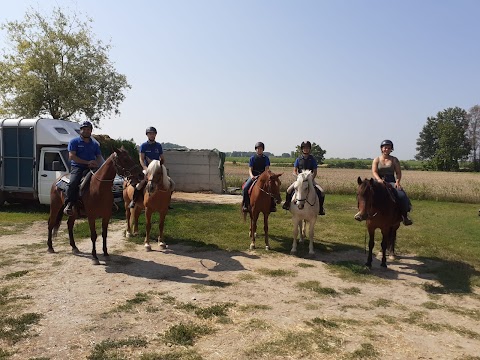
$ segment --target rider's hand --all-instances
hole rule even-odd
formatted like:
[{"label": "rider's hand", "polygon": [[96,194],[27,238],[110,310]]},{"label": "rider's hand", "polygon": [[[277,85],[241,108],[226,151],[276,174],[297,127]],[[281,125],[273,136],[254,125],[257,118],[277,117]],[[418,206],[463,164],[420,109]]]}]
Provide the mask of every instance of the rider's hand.
[{"label": "rider's hand", "polygon": [[90,160],[88,163],[88,167],[91,168],[97,168],[98,166],[97,161],[95,160]]}]

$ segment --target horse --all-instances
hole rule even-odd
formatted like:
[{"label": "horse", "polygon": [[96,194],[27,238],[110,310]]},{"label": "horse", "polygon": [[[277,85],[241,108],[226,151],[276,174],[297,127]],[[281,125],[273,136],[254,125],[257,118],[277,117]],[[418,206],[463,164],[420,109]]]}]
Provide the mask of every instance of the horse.
[{"label": "horse", "polygon": [[388,189],[388,184],[381,183],[374,181],[374,178],[362,180],[359,176],[357,180],[358,186],[357,192],[358,208],[358,213],[353,217],[358,221],[366,220],[366,223],[369,235],[369,252],[367,261],[365,265],[371,269],[372,263],[372,255],[374,244],[375,229],[380,228],[382,235],[382,240],[381,244],[382,250],[382,259],[381,266],[386,268],[386,256],[387,248],[393,255],[395,250],[396,234],[402,220],[401,212],[395,201],[395,197],[392,193],[393,189]]},{"label": "horse", "polygon": [[[275,174],[269,170],[262,173],[251,187],[250,200],[250,205],[248,211],[250,218],[250,228],[249,235],[251,238],[250,250],[255,249],[255,240],[257,225],[257,221],[260,214],[262,211],[264,218],[264,224],[265,244],[266,250],[270,250],[268,235],[268,218],[270,213],[272,197],[277,204],[281,204],[280,187],[281,183],[279,177],[283,174]],[[242,214],[246,222],[246,211]]]},{"label": "horse", "polygon": [[[150,238],[151,222],[152,213],[159,212],[159,233],[158,240],[160,248],[163,249],[167,248],[163,235],[165,219],[168,212],[172,194],[174,187],[174,183],[168,176],[166,167],[158,160],[152,160],[148,166],[146,176],[148,181],[145,188],[143,205],[145,209],[146,227],[146,233],[144,245],[147,252],[152,250],[149,242]],[[136,221],[138,221],[138,217],[137,215]]]},{"label": "horse", "polygon": [[[102,218],[103,253],[105,257],[109,256],[107,249],[107,238],[108,224],[112,215],[113,205],[113,196],[112,189],[113,181],[117,173],[121,176],[128,178],[138,176],[142,169],[134,161],[123,147],[120,149],[114,149],[114,151],[94,174],[92,173],[89,184],[85,186],[79,200],[83,203],[83,208],[81,211],[78,205],[74,207],[74,211],[73,215],[69,217],[67,222],[69,238],[73,253],[78,255],[79,251],[74,241],[73,228],[76,219],[82,215],[87,215],[90,231],[90,235],[92,243],[92,250],[93,264],[99,265],[99,261],[96,252],[96,242],[97,236],[95,222],[97,218]],[[52,185],[50,193],[50,213],[48,221],[48,237],[47,244],[49,253],[55,253],[52,243],[52,238],[56,236],[63,216],[64,200],[65,195],[62,190],[57,187],[57,180]]]},{"label": "horse", "polygon": [[134,194],[135,186],[130,184],[132,183],[128,180],[125,180],[123,186],[123,196],[125,212],[126,222],[126,226],[125,237],[129,238],[130,237],[138,236],[138,220],[141,213],[144,209],[144,196],[142,191],[139,197],[135,203],[135,206],[132,210],[129,206]]},{"label": "horse", "polygon": [[294,183],[294,196],[289,210],[292,214],[292,218],[294,226],[293,233],[293,242],[290,254],[296,254],[297,250],[297,238],[300,231],[300,242],[303,242],[307,225],[308,222],[309,227],[308,236],[310,241],[309,244],[309,256],[311,257],[315,256],[313,242],[314,232],[314,228],[319,210],[319,206],[320,206],[313,181],[313,174],[311,170],[307,170],[298,174],[296,181]]}]

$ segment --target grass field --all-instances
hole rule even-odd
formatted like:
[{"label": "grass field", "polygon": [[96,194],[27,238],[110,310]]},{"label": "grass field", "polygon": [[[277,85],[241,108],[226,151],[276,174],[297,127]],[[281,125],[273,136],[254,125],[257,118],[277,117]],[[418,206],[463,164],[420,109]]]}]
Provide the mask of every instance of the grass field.
[{"label": "grass field", "polygon": [[[433,172],[425,171],[403,170],[402,184],[410,198],[413,200],[426,200],[460,202],[476,204],[480,204],[480,174],[469,172]],[[370,169],[341,169],[319,168],[316,180],[324,189],[327,194],[355,194],[357,186],[357,177],[368,178],[372,177]],[[247,164],[241,163],[234,165],[228,162],[225,167],[227,186],[234,187],[240,187],[242,183],[248,176],[248,169]],[[276,173],[283,173],[282,178],[282,192],[294,181],[293,166],[272,166],[271,170]]]}]

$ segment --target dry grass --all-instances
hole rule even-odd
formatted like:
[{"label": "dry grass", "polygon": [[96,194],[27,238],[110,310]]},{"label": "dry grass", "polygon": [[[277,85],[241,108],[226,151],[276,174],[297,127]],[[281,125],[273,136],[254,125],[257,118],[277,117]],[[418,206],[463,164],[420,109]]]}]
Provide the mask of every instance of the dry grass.
[{"label": "dry grass", "polygon": [[[480,173],[467,173],[419,171],[405,170],[403,172],[402,184],[412,200],[429,200],[474,203],[480,203]],[[370,170],[356,169],[341,169],[319,168],[317,176],[317,182],[323,187],[327,194],[355,194],[357,187],[357,177],[368,178],[372,176]],[[227,163],[225,169],[228,186],[240,186],[242,181],[246,179],[248,175],[247,164],[235,164]],[[283,173],[282,178],[282,192],[295,180],[292,167],[279,167],[275,166],[270,169],[276,173]]]}]

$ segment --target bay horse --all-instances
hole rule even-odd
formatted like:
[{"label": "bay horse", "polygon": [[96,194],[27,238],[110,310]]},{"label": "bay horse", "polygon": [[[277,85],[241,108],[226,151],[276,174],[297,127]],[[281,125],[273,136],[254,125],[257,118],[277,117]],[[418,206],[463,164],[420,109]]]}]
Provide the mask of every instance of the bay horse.
[{"label": "bay horse", "polygon": [[[114,179],[117,173],[121,176],[127,177],[137,176],[141,172],[141,168],[131,157],[124,148],[114,150],[114,151],[101,166],[96,172],[92,174],[89,184],[83,190],[83,192],[79,199],[83,204],[83,209],[79,211],[79,205],[75,206],[73,210],[73,215],[69,217],[67,222],[69,238],[73,253],[78,254],[79,252],[74,240],[73,231],[73,227],[76,219],[82,215],[87,215],[90,231],[90,235],[92,243],[92,250],[93,264],[99,265],[99,261],[96,252],[96,242],[97,236],[95,222],[96,218],[102,218],[102,224],[103,252],[104,256],[109,256],[107,249],[107,240],[108,224],[112,215],[113,205],[113,197],[112,188]],[[47,239],[48,252],[54,253],[52,242],[52,238],[56,236],[63,216],[64,200],[65,195],[62,190],[57,187],[57,180],[52,185],[50,193],[50,215],[48,221],[48,241]]]},{"label": "bay horse", "polygon": [[309,241],[309,256],[311,257],[315,256],[313,242],[315,225],[320,206],[313,181],[313,173],[310,169],[299,173],[295,182],[294,183],[294,195],[289,210],[292,214],[293,226],[293,242],[290,254],[296,254],[297,250],[297,239],[300,232],[300,242],[303,242],[307,224],[309,227],[308,233]]},{"label": "bay horse", "polygon": [[[152,160],[148,166],[146,176],[148,181],[145,187],[143,205],[145,209],[146,227],[146,233],[144,245],[147,251],[151,251],[150,239],[151,221],[152,214],[155,212],[159,212],[159,233],[158,240],[160,248],[163,249],[167,248],[163,235],[165,219],[168,212],[172,194],[174,187],[174,183],[168,176],[166,167],[158,160]],[[138,224],[138,215],[136,220]],[[137,211],[135,214],[139,214]]]},{"label": "bay horse", "polygon": [[394,255],[396,238],[396,234],[402,220],[401,212],[399,206],[396,204],[395,197],[392,193],[393,189],[388,189],[386,184],[377,182],[373,178],[362,180],[359,176],[357,180],[358,186],[357,193],[358,209],[358,213],[353,217],[358,221],[366,220],[366,223],[369,235],[369,251],[366,266],[371,268],[372,264],[372,254],[374,246],[374,241],[375,229],[380,228],[382,235],[382,240],[381,244],[382,250],[382,257],[381,266],[386,268],[386,253],[388,248]]},{"label": "bay horse", "polygon": [[[250,195],[250,205],[248,211],[250,218],[250,230],[249,235],[251,238],[250,250],[255,249],[255,242],[257,223],[260,213],[263,213],[264,219],[264,224],[265,244],[266,250],[270,250],[268,235],[268,218],[270,213],[272,197],[277,204],[281,204],[280,188],[281,182],[279,178],[282,174],[275,174],[269,170],[268,170],[259,175],[257,181],[252,185]],[[246,222],[246,214],[244,211],[243,216]]]}]

